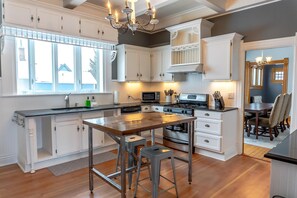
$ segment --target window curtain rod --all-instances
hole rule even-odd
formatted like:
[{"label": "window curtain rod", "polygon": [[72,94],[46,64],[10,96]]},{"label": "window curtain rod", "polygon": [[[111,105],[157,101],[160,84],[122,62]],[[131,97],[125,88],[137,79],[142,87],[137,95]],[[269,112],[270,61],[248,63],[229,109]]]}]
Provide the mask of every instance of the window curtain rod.
[{"label": "window curtain rod", "polygon": [[112,52],[116,50],[116,46],[117,45],[108,43],[92,40],[87,39],[61,35],[58,34],[41,32],[33,30],[23,28],[6,26],[1,26],[1,31],[0,29],[1,37],[8,36],[23,38],[38,40],[52,42],[66,44],[88,47],[107,50],[112,51]]}]

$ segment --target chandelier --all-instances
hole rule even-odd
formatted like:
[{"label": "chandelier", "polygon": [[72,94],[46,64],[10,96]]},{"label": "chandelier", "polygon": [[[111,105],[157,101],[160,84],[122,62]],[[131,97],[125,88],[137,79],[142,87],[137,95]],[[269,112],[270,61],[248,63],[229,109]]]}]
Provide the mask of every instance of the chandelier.
[{"label": "chandelier", "polygon": [[131,30],[133,35],[135,34],[135,31],[139,29],[149,31],[153,31],[155,27],[155,25],[159,23],[159,21],[156,17],[156,9],[151,6],[150,0],[146,0],[147,9],[145,13],[145,15],[147,19],[143,19],[139,20],[136,18],[135,3],[139,0],[125,0],[125,7],[122,11],[122,13],[126,15],[126,21],[122,22],[119,21],[119,14],[116,10],[113,16],[110,1],[108,0],[107,6],[108,10],[108,16],[104,17],[110,22],[110,25],[115,29],[119,30],[120,33],[126,33],[129,29]]},{"label": "chandelier", "polygon": [[272,59],[273,58],[269,56],[265,57],[265,60],[263,54],[263,49],[262,51],[262,56],[260,57],[256,57],[255,61],[256,59],[256,63],[257,65],[255,66],[259,67],[263,67],[265,65],[270,63]]}]

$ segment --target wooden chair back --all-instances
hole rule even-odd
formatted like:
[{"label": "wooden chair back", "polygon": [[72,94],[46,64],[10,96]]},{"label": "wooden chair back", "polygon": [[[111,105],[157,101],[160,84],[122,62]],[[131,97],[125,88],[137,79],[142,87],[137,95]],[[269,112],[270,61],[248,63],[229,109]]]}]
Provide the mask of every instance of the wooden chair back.
[{"label": "wooden chair back", "polygon": [[285,119],[285,114],[289,99],[290,95],[289,97],[289,94],[285,93],[287,94],[284,94],[283,104],[282,104],[280,113],[279,115],[278,124]]},{"label": "wooden chair back", "polygon": [[289,96],[288,102],[286,108],[284,119],[287,119],[290,115],[291,106],[292,98],[292,93],[290,93]]}]

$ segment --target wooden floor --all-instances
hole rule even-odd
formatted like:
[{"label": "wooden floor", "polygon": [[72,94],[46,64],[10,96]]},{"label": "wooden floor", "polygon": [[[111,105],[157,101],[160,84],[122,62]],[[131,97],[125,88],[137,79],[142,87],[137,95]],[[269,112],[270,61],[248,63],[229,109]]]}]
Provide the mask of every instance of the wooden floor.
[{"label": "wooden floor", "polygon": [[[225,162],[194,154],[193,159],[193,181],[190,186],[187,181],[187,164],[176,160],[176,171],[178,187],[180,197],[193,198],[250,198],[269,198],[270,176],[270,163],[244,156],[237,156]],[[100,179],[96,177],[94,181],[95,186],[94,193],[90,194],[88,188],[88,169],[86,168],[71,173],[56,177],[47,169],[38,170],[35,174],[28,173],[24,174],[17,165],[8,165],[10,166],[0,167],[0,198],[13,197],[13,198],[42,197],[69,198],[76,197],[80,198],[93,197],[104,197],[108,198],[115,197],[120,197],[120,193],[105,183]],[[115,159],[96,166],[96,168],[105,173],[111,173],[114,169]],[[170,177],[172,173],[168,159],[162,163],[162,169],[161,174]],[[164,193],[160,196],[165,198],[175,197],[174,188],[168,192]],[[137,197],[150,197],[150,195],[139,187]],[[133,197],[133,193],[134,187],[132,190],[128,190],[127,197]],[[169,185],[161,179],[161,189]],[[149,186],[149,180],[144,183]]]},{"label": "wooden floor", "polygon": [[271,162],[271,160],[267,158],[264,157],[264,153],[265,155],[268,151],[272,150],[267,148],[256,146],[251,145],[247,144],[244,144],[244,154],[253,158],[259,159],[262,160],[269,162]]}]

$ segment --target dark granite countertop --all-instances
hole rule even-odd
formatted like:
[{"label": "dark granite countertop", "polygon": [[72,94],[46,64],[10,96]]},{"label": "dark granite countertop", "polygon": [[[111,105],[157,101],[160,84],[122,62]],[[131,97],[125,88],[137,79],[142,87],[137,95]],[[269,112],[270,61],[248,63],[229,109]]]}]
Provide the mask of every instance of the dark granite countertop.
[{"label": "dark granite countertop", "polygon": [[297,165],[297,130],[296,130],[282,141],[282,142],[272,149],[267,153],[263,156],[274,160],[276,160]]},{"label": "dark granite countertop", "polygon": [[[172,103],[161,102],[159,103],[122,103],[117,105],[113,104],[107,105],[101,105],[94,107],[87,107],[71,108],[67,109],[62,107],[60,108],[43,109],[31,110],[25,110],[15,111],[15,113],[25,117],[31,117],[46,116],[63,114],[76,113],[81,113],[85,112],[98,111],[105,110],[122,108],[123,107],[152,105],[163,106],[169,105]],[[222,109],[217,109],[214,107],[208,107],[210,108],[202,109],[196,109],[199,110],[214,111],[219,112],[223,112],[235,110],[238,108],[232,107],[226,107]]]}]

